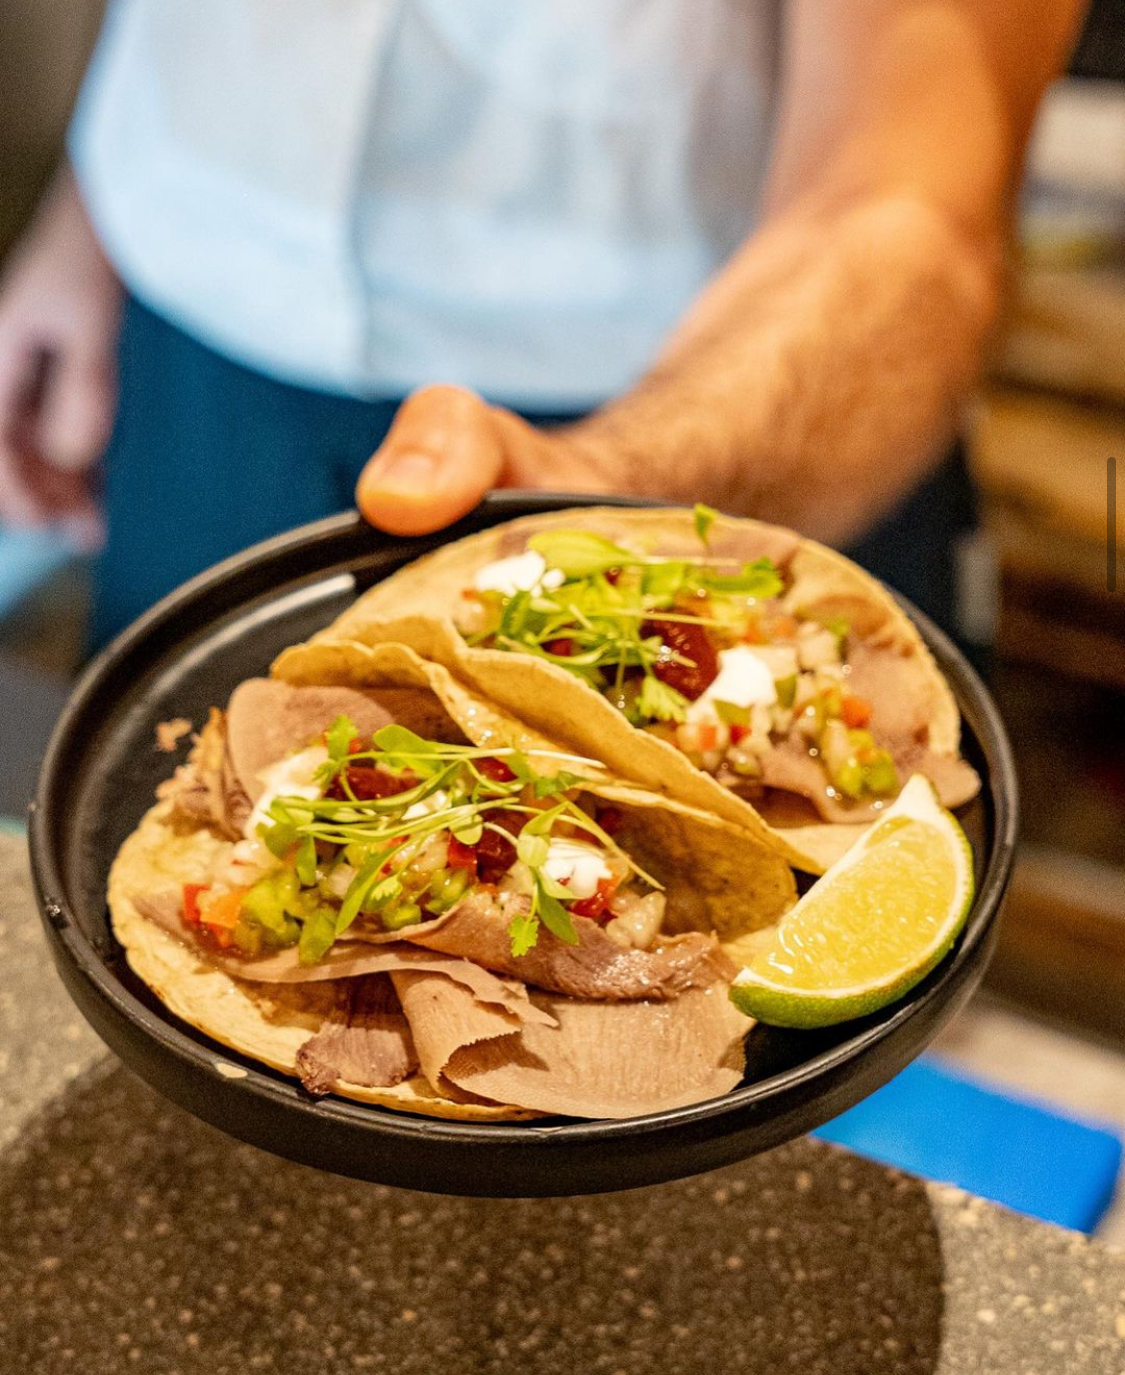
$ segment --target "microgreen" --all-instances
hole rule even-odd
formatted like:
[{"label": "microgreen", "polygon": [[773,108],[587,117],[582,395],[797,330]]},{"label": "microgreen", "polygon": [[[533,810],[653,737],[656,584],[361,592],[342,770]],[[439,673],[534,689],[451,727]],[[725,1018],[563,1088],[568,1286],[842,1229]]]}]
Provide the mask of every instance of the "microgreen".
[{"label": "microgreen", "polygon": [[[467,636],[469,643],[538,656],[566,670],[606,695],[638,725],[654,721],[683,722],[688,700],[654,673],[657,662],[668,662],[669,652],[658,635],[644,632],[649,618],[713,627],[727,634],[746,620],[751,602],[777,598],[785,588],[778,567],[768,557],[746,562],[703,554],[697,559],[664,559],[640,553],[585,530],[554,530],[532,535],[527,545],[566,578],[559,586],[519,592],[510,597],[490,592],[493,615],[488,626]],[[717,512],[701,503],[694,511],[694,530],[706,548]]]},{"label": "microgreen", "polygon": [[[517,915],[508,929],[513,954],[525,953],[536,944],[540,924],[569,944],[579,939],[565,904],[574,896],[544,872],[552,837],[558,827],[592,836],[654,887],[661,886],[635,865],[573,798],[586,779],[562,765],[580,766],[588,773],[600,769],[594,761],[557,751],[524,751],[429,742],[399,724],[376,731],[369,749],[361,748],[354,722],[341,715],[325,734],[329,756],[317,777],[326,788],[338,777],[346,797],[279,797],[272,801],[260,834],[275,856],[293,859],[302,891],[313,904],[301,915],[300,960],[313,962],[364,913],[386,914],[386,923],[417,921],[423,897],[409,864],[433,836],[448,831],[464,845],[478,845],[486,828],[513,840],[511,831],[498,823],[503,814],[516,814],[523,824],[514,838],[518,857],[527,867],[532,881],[528,911]],[[357,799],[348,779],[349,768],[371,765],[419,780],[406,790],[387,797]],[[354,870],[337,912],[316,896],[322,874],[318,846],[338,847],[328,865],[344,861]],[[499,780],[480,770],[479,760],[502,757],[513,777]],[[427,800],[431,804],[409,817],[405,814]],[[553,765],[554,773],[538,772]]]},{"label": "microgreen", "polygon": [[715,509],[701,503],[697,503],[694,508],[693,519],[694,529],[697,536],[706,546],[709,541],[709,531],[718,514]]},{"label": "microgreen", "polygon": [[528,547],[541,555],[548,567],[562,571],[569,578],[583,578],[642,561],[636,554],[597,535],[577,530],[547,531],[533,536],[528,540]]},{"label": "microgreen", "polygon": [[348,716],[341,714],[324,735],[330,759],[335,761],[347,756],[352,742],[359,734],[358,729]]}]

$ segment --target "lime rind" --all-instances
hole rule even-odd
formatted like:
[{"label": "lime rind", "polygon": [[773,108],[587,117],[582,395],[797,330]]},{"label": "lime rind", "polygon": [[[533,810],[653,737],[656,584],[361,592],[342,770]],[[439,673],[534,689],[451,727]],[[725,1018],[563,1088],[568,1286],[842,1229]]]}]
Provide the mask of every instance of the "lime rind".
[{"label": "lime rind", "polygon": [[914,954],[907,966],[890,969],[883,978],[839,988],[803,989],[771,980],[755,966],[761,965],[765,950],[736,977],[729,994],[740,1011],[770,1025],[802,1029],[825,1027],[867,1015],[901,999],[941,962],[954,943],[969,915],[975,890],[971,847],[956,819],[941,806],[930,780],[915,774],[883,817],[820,879],[783,920],[782,927],[808,906],[813,897],[866,857],[895,828],[895,819],[922,822],[934,828],[946,839],[957,882],[946,916],[930,942]]}]

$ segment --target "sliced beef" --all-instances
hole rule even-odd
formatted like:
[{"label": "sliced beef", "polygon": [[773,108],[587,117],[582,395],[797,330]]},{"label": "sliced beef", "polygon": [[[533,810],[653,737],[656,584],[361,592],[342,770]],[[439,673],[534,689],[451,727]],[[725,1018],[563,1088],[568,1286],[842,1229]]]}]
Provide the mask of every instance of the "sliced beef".
[{"label": "sliced beef", "polygon": [[239,685],[232,694],[226,711],[231,762],[235,775],[251,799],[255,801],[261,790],[258,773],[287,754],[308,746],[342,714],[350,717],[364,741],[386,724],[398,723],[429,739],[459,743],[465,739],[436,699],[427,689],[397,688],[363,690],[340,686],[294,686],[271,679],[249,679]]},{"label": "sliced beef", "polygon": [[330,1092],[340,1081],[359,1086],[386,1087],[399,1083],[417,1069],[418,1060],[409,1026],[391,980],[386,973],[342,981],[337,994],[337,1008],[318,1032],[298,1049],[296,1060],[300,1080],[309,1092],[320,1095]]},{"label": "sliced beef", "polygon": [[[959,757],[937,753],[930,747],[929,724],[935,707],[932,681],[921,660],[890,647],[862,641],[851,635],[846,657],[849,667],[847,690],[872,703],[871,732],[878,745],[891,753],[902,784],[914,773],[921,773],[932,781],[944,806],[956,807],[972,798],[980,788],[979,778],[971,766]],[[794,729],[762,758],[762,785],[808,798],[823,821],[841,823],[873,821],[881,812],[871,801],[849,802],[828,795],[828,782],[820,760],[810,755],[808,740]],[[769,818],[768,803],[762,809]]]},{"label": "sliced beef", "polygon": [[662,1000],[676,998],[688,989],[710,987],[733,977],[733,969],[713,936],[695,933],[665,938],[651,950],[624,949],[609,938],[598,924],[584,917],[572,918],[580,941],[576,947],[565,944],[541,926],[537,945],[523,956],[512,956],[508,929],[514,909],[503,911],[491,893],[478,890],[453,909],[438,928],[411,928],[410,940],[427,948],[459,956],[552,992],[577,997],[618,1001],[642,999]]},{"label": "sliced beef", "polygon": [[[860,823],[874,821],[883,812],[870,801],[847,802],[828,795],[826,774],[818,759],[809,754],[807,740],[794,730],[763,757],[761,782],[767,787],[802,796],[808,799],[823,820],[835,823]],[[902,784],[914,773],[921,773],[933,783],[944,807],[956,807],[971,799],[979,789],[979,779],[972,767],[960,758],[937,754],[917,742],[900,741],[896,749],[876,734],[877,741],[890,749]],[[764,804],[755,801],[769,820],[771,813],[768,798]]]},{"label": "sliced beef", "polygon": [[234,777],[228,761],[226,720],[221,710],[212,709],[207,722],[196,738],[186,762],[176,769],[172,777],[157,787],[157,798],[171,803],[173,819],[189,825],[209,826],[230,839],[239,838],[250,811],[249,799]]},{"label": "sliced beef", "polygon": [[690,990],[672,1001],[603,1003],[536,995],[537,1006],[550,1013],[554,1023],[512,1027],[505,1017],[477,1006],[467,992],[438,975],[398,974],[393,976],[427,1080],[442,1093],[506,1103],[548,1113],[591,1118],[626,1118],[718,1097],[737,1086],[744,1070],[743,1036],[753,1024],[731,1005],[724,986]]},{"label": "sliced beef", "polygon": [[343,713],[351,718],[361,735],[368,735],[393,721],[391,713],[362,691],[344,687],[295,687],[269,679],[254,678],[237,685],[227,706],[227,736],[233,774],[253,802],[263,790],[258,773],[293,752],[307,747]]},{"label": "sliced beef", "polygon": [[430,692],[414,688],[363,691],[344,687],[295,687],[268,679],[250,679],[239,685],[232,694],[226,713],[213,708],[185,763],[157,791],[158,797],[173,802],[173,817],[187,824],[210,826],[231,839],[239,838],[262,786],[257,774],[290,753],[309,745],[343,713],[352,718],[360,735],[367,737],[393,720],[432,739],[455,742],[465,739]]},{"label": "sliced beef", "polygon": [[249,959],[215,949],[199,938],[194,929],[184,925],[179,895],[169,890],[158,894],[131,894],[131,900],[141,915],[195,950],[203,961],[231,976],[252,983],[294,984],[354,979],[378,973],[406,970],[440,973],[468,990],[476,1000],[511,1012],[518,1021],[543,1021],[547,1015],[532,1006],[523,982],[503,978],[469,960],[432,951],[403,940],[399,932],[379,946],[353,940],[337,941],[320,961],[311,965],[301,964],[296,946]]},{"label": "sliced beef", "polygon": [[422,1072],[435,1091],[457,1101],[480,1101],[488,1097],[461,1088],[446,1078],[445,1069],[452,1057],[461,1049],[499,1040],[516,1044],[522,1024],[511,1011],[475,999],[464,987],[440,974],[398,970],[391,978],[414,1036]]}]

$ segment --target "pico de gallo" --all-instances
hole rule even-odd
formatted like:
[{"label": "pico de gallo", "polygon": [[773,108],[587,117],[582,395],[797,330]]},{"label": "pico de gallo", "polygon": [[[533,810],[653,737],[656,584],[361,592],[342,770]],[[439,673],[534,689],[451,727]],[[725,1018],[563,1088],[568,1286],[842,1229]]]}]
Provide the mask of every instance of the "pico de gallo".
[{"label": "pico de gallo", "polygon": [[825,794],[845,805],[891,798],[901,787],[895,759],[872,732],[873,702],[849,690],[851,628],[845,618],[787,606],[785,573],[767,557],[743,563],[709,557],[705,540],[715,513],[697,506],[696,525],[703,549],[697,560],[653,558],[594,534],[570,529],[532,535],[525,552],[485,565],[463,593],[456,622],[468,644],[536,655],[580,677],[604,695],[633,725],[662,737],[723,784],[751,798],[771,782],[768,762],[781,745],[803,752],[822,769]]},{"label": "pico de gallo", "polygon": [[660,885],[635,864],[613,838],[622,814],[581,794],[582,779],[559,765],[589,763],[565,755],[531,762],[525,753],[427,741],[400,725],[388,725],[364,741],[349,718],[340,716],[319,743],[288,757],[261,775],[265,786],[228,861],[212,885],[183,885],[182,919],[216,947],[249,956],[296,945],[301,963],[315,964],[349,928],[402,933],[441,917],[474,892],[486,891],[507,918],[512,956],[524,955],[538,942],[541,925],[568,945],[578,943],[573,917],[590,918],[621,946],[647,948],[660,930],[665,905]]}]

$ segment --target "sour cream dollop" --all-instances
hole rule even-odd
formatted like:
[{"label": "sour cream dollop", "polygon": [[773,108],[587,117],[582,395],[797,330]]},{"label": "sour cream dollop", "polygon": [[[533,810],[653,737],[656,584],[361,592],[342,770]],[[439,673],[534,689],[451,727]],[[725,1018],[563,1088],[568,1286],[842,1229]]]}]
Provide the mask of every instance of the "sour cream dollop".
[{"label": "sour cream dollop", "polygon": [[497,592],[506,596],[512,596],[521,591],[532,591],[557,587],[565,581],[565,575],[558,569],[548,570],[544,558],[532,549],[524,553],[511,556],[490,563],[477,570],[472,584],[477,592]]},{"label": "sour cream dollop", "polygon": [[257,827],[264,822],[269,823],[268,808],[278,796],[295,796],[311,800],[320,797],[322,787],[315,779],[316,770],[328,759],[328,750],[322,745],[315,745],[283,759],[263,770],[257,776],[264,787],[246,823],[244,834],[251,839],[257,839]]},{"label": "sour cream dollop", "polygon": [[688,721],[718,720],[714,705],[716,701],[726,702],[738,707],[748,707],[759,704],[769,706],[776,702],[777,694],[773,674],[769,666],[749,647],[737,646],[719,652],[719,674],[687,710]]},{"label": "sour cream dollop", "polygon": [[599,881],[611,879],[612,875],[606,863],[602,852],[593,845],[569,839],[552,839],[549,844],[547,859],[543,862],[542,869],[547,876],[560,883],[565,883],[576,899],[585,899],[594,895]]}]

